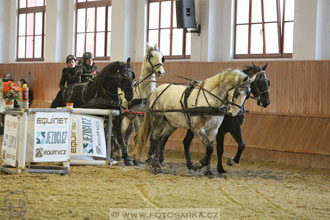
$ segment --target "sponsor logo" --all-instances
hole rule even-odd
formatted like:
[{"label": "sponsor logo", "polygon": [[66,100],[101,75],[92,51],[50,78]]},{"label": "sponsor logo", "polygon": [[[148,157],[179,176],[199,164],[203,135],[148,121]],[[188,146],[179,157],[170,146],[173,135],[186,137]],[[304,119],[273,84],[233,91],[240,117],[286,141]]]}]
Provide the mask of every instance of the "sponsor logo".
[{"label": "sponsor logo", "polygon": [[93,142],[92,125],[92,121],[91,119],[83,118],[82,119],[82,127],[83,141],[87,141],[91,143]]},{"label": "sponsor logo", "polygon": [[37,148],[36,151],[36,157],[39,157],[40,158],[44,156],[55,155],[66,155],[66,150],[45,150],[42,148]]},{"label": "sponsor logo", "polygon": [[44,132],[40,131],[42,132],[36,132],[36,144],[63,144],[67,143],[67,139],[68,133],[67,131],[56,131]]},{"label": "sponsor logo", "polygon": [[43,124],[41,125],[52,124],[67,124],[69,119],[70,118],[58,118],[52,117],[54,118],[37,118],[37,124]]}]

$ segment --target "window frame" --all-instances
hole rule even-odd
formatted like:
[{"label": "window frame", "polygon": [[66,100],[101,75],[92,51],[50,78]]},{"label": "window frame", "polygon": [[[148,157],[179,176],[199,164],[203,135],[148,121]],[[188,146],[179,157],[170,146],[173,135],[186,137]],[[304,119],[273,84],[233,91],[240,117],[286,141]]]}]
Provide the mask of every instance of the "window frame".
[{"label": "window frame", "polygon": [[[109,32],[108,27],[109,13],[109,9],[110,5],[112,8],[112,0],[85,1],[86,2],[76,2],[76,12],[75,33],[75,54],[77,58],[83,58],[77,56],[78,52],[77,50],[78,22],[78,10],[84,8],[86,9],[85,14],[85,25],[84,32],[80,32],[78,33],[83,33],[85,34],[84,41],[84,52],[92,52],[94,57],[94,60],[100,60],[102,61],[111,59],[111,52],[109,57],[108,54],[107,48],[108,42],[108,33],[110,32],[111,35],[111,29]],[[97,26],[97,8],[99,7],[105,7],[105,27],[104,34],[105,32],[104,49],[104,55],[106,56],[101,57],[97,57],[96,54],[96,35],[99,31],[96,30]],[[93,32],[87,32],[87,9],[89,8],[94,8],[95,10],[95,19],[94,28]],[[86,51],[86,41],[87,33],[94,33],[94,47],[93,51]]]},{"label": "window frame", "polygon": [[[170,30],[170,43],[169,47],[170,55],[165,55],[165,58],[174,60],[177,59],[190,59],[190,55],[186,55],[186,45],[187,33],[188,35],[187,29],[183,28],[181,28],[173,27],[173,18],[175,11],[174,13],[174,8],[175,0],[148,0],[147,25],[147,42],[149,42],[149,31],[152,30],[158,30],[158,48],[160,48],[161,42],[160,43],[161,35],[161,30],[168,29]],[[173,32],[173,29],[183,29],[183,38],[182,55],[172,55]],[[168,2],[170,1],[171,3],[171,15],[170,27],[162,28],[161,27],[161,14],[162,6],[161,2]],[[158,2],[160,3],[159,8],[159,13],[158,28],[149,29],[150,5],[152,3],[154,2]]]},{"label": "window frame", "polygon": [[[44,54],[45,34],[45,22],[46,4],[46,0],[43,0],[43,6],[28,7],[28,0],[26,0],[26,7],[24,8],[20,8],[20,4],[21,2],[22,1],[18,0],[18,4],[17,25],[17,36],[16,61],[44,61]],[[31,35],[27,35],[27,20],[26,18],[25,25],[25,34],[23,35],[19,35],[20,22],[20,18],[19,20],[21,14],[25,14],[27,18],[27,14],[29,14],[33,13],[33,34]],[[42,12],[42,28],[41,35],[35,35],[35,27],[36,23],[35,21],[36,13],[39,13]],[[32,54],[33,54],[32,58],[26,58],[27,44],[27,37],[29,36],[33,36],[33,46],[32,50],[33,50]],[[41,36],[41,57],[39,58],[35,58],[35,37],[37,36]],[[24,36],[25,40],[25,58],[19,58],[19,47],[20,49],[19,38],[23,36]]]},{"label": "window frame", "polygon": [[[234,29],[234,59],[238,59],[261,58],[292,58],[292,53],[284,53],[285,29],[285,24],[290,22],[294,23],[294,20],[285,20],[285,10],[286,0],[283,0],[283,12],[282,17],[280,13],[281,9],[280,0],[276,0],[276,7],[277,21],[265,21],[264,12],[264,0],[260,0],[261,2],[261,22],[252,22],[252,4],[253,0],[249,0],[249,19],[248,23],[237,24],[237,4],[238,6],[237,0],[235,0],[235,6]],[[278,37],[279,53],[272,53],[266,54],[266,45],[267,43],[265,37],[265,24],[269,23],[277,22],[278,33]],[[263,54],[251,54],[251,27],[256,24],[262,24],[263,42]],[[241,25],[248,25],[248,54],[236,54],[236,46],[237,42],[236,37],[237,27]]]}]

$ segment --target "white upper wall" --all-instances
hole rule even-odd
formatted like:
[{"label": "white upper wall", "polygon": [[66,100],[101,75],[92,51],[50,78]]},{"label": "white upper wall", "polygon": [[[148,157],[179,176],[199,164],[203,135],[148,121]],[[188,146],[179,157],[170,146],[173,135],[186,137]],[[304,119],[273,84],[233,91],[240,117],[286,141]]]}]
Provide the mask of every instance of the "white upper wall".
[{"label": "white upper wall", "polygon": [[316,54],[315,59],[330,59],[330,0],[319,0],[318,3],[317,7],[316,32]]},{"label": "white upper wall", "polygon": [[[197,22],[201,24],[202,30],[202,34],[192,34],[191,57],[190,61],[207,61],[212,62],[232,60],[233,30],[232,17],[233,19],[233,0],[195,0]],[[294,39],[293,52],[293,59],[297,60],[302,59],[330,59],[330,0],[295,0],[295,9]],[[124,61],[129,57],[134,61],[142,61],[145,51],[146,42],[147,0],[112,0],[112,28],[111,51],[111,61],[117,60]],[[74,40],[75,30],[75,0],[52,0],[47,2],[46,11],[45,62],[64,62],[66,55],[75,53],[75,44]],[[0,63],[6,63],[15,62],[16,57],[17,5],[17,0],[0,0],[0,35],[5,39],[0,42]]]},{"label": "white upper wall", "polygon": [[[9,32],[9,27],[6,23],[10,20],[9,19],[7,12],[11,11],[10,10],[10,5],[8,1],[4,0],[0,0],[0,5],[3,7],[0,7],[0,21],[7,21],[5,22],[0,22],[0,36],[4,36],[0,42],[0,48],[2,49],[1,51],[7,51],[9,50],[8,46],[9,46],[7,41],[6,40],[6,39],[10,39],[7,33]],[[5,60],[6,60],[6,54],[3,52],[1,53],[0,54],[0,61]]]}]

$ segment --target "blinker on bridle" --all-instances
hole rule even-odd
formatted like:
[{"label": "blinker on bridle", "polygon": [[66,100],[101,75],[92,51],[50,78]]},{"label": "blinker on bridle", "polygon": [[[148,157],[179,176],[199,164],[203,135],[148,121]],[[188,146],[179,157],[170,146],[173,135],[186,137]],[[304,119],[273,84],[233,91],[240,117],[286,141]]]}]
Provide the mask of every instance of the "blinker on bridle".
[{"label": "blinker on bridle", "polygon": [[[256,88],[258,94],[255,96],[256,95],[252,94],[254,96],[250,96],[251,98],[256,100],[259,101],[262,94],[266,93],[268,92],[269,94],[269,89],[263,90],[265,91],[260,91],[257,85]],[[257,73],[257,76],[255,81],[257,82],[257,80],[260,80],[261,75],[265,74],[265,71],[261,71]]]}]

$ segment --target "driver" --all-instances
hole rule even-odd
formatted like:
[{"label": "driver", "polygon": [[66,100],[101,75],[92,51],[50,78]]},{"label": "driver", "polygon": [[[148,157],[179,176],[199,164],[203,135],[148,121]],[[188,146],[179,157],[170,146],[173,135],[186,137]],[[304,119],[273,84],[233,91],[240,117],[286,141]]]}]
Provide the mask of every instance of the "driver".
[{"label": "driver", "polygon": [[76,76],[79,78],[79,82],[83,83],[89,81],[89,79],[94,79],[99,72],[98,68],[95,66],[94,61],[94,57],[92,53],[90,52],[85,52],[83,55],[83,61],[82,65],[79,66],[76,72]]},{"label": "driver", "polygon": [[63,68],[62,72],[62,76],[60,81],[59,86],[61,90],[65,88],[65,84],[67,86],[76,83],[78,83],[79,79],[75,74],[77,70],[76,61],[76,57],[73,55],[68,55],[66,58],[67,68]]}]

